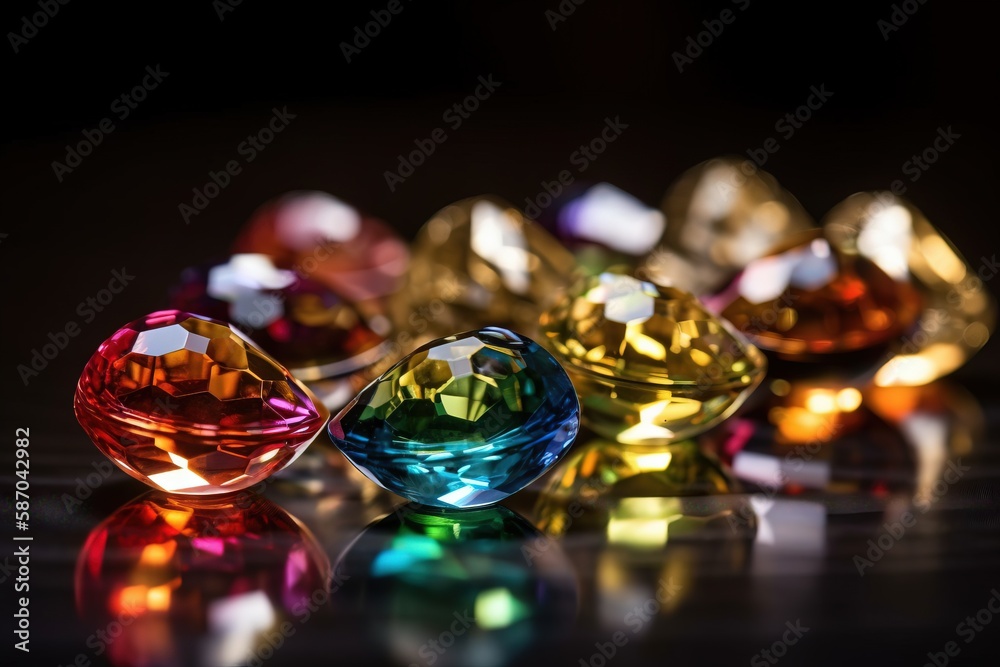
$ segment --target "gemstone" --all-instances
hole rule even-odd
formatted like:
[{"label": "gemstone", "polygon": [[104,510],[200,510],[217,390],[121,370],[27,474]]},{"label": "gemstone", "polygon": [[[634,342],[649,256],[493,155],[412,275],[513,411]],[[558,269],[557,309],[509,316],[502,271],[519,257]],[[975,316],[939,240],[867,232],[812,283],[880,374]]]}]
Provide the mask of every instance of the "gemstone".
[{"label": "gemstone", "polygon": [[297,622],[316,599],[328,595],[331,563],[308,530],[274,503],[253,494],[240,495],[237,503],[205,498],[176,498],[152,492],[124,505],[91,532],[78,556],[75,575],[76,605],[80,618],[91,628],[108,628],[112,641],[103,642],[109,663],[121,667],[147,667],[153,665],[250,664],[261,661],[260,647],[271,647],[267,639],[279,634],[281,625]]},{"label": "gemstone", "polygon": [[[502,506],[457,512],[433,512],[406,504],[366,529],[350,546],[338,561],[336,570],[345,583],[332,600],[347,622],[356,622],[358,640],[366,643],[367,664],[411,664],[422,649],[434,658],[435,667],[531,664],[531,649],[559,639],[571,626],[577,612],[578,588],[573,568],[558,544],[545,538],[527,520]],[[440,646],[447,645],[447,651],[428,653],[427,639],[441,636],[446,631]]]},{"label": "gemstone", "polygon": [[73,403],[78,421],[99,449],[128,474],[162,491],[201,495],[225,493],[249,487],[290,464],[317,435],[330,415],[326,408],[282,366],[226,323],[179,311],[159,311],[128,324],[102,343],[81,374]]},{"label": "gemstone", "polygon": [[373,481],[391,492],[426,505],[450,508],[476,507],[496,503],[531,483],[560,459],[576,437],[579,420],[579,403],[573,386],[557,361],[538,344],[513,332],[492,327],[442,338],[416,349],[361,392],[328,426],[334,442],[352,464]]},{"label": "gemstone", "polygon": [[726,290],[711,301],[714,307],[762,348],[783,360],[867,365],[884,359],[883,355],[894,346],[919,316],[921,303],[920,297],[909,285],[897,283],[873,262],[865,257],[847,254],[831,243],[821,230],[813,230],[778,248],[771,254],[751,262]]},{"label": "gemstone", "polygon": [[490,195],[462,200],[439,211],[419,231],[413,244],[413,261],[407,284],[394,301],[393,316],[397,330],[434,337],[485,326],[503,326],[532,335],[536,329],[539,314],[566,284],[575,267],[574,257],[543,228],[506,202]]},{"label": "gemstone", "polygon": [[384,222],[364,215],[352,206],[324,192],[302,191],[289,193],[265,204],[254,213],[235,241],[233,248],[234,253],[260,253],[270,255],[277,265],[319,282],[358,305],[370,318],[382,317],[381,299],[394,292],[401,286],[409,264],[409,251],[404,241]]},{"label": "gemstone", "polygon": [[824,227],[831,242],[847,254],[857,254],[872,261],[897,282],[912,285],[921,295],[924,306],[914,331],[909,333],[900,350],[877,371],[874,381],[879,386],[923,385],[960,367],[987,342],[996,323],[996,303],[975,271],[949,240],[930,223],[920,210],[904,199],[886,192],[856,193],[834,207],[824,219]]},{"label": "gemstone", "polygon": [[351,374],[377,361],[383,354],[383,339],[369,328],[361,314],[350,304],[318,282],[297,276],[293,271],[277,268],[265,254],[238,254],[221,264],[189,268],[182,273],[180,284],[172,292],[171,307],[188,312],[195,312],[233,324],[289,369],[300,380],[314,380]]},{"label": "gemstone", "polygon": [[670,188],[663,203],[667,224],[663,244],[646,259],[644,277],[658,284],[671,285],[701,295],[713,293],[729,282],[733,275],[751,261],[766,254],[771,248],[791,235],[815,227],[814,222],[795,198],[781,187],[774,177],[749,161],[733,157],[710,159],[686,171]]},{"label": "gemstone", "polygon": [[596,274],[615,266],[634,266],[653,249],[662,238],[666,223],[663,213],[646,205],[630,194],[608,183],[600,183],[589,187],[576,189],[563,206],[552,206],[543,211],[539,221],[559,238],[575,255],[578,264],[587,274]]},{"label": "gemstone", "polygon": [[736,410],[763,377],[766,367],[765,357],[725,321],[711,313],[692,295],[672,287],[661,287],[623,275],[606,273],[583,280],[559,303],[541,317],[541,326],[545,343],[566,367],[582,399],[583,423],[598,434],[624,444],[665,443],[699,433]]}]

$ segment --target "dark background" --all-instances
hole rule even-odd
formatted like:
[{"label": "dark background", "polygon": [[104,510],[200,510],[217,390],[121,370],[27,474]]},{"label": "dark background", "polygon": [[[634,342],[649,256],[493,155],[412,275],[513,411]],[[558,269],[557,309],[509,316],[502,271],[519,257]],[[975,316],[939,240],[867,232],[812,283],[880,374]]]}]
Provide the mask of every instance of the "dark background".
[{"label": "dark background", "polygon": [[[165,291],[182,268],[225,253],[237,229],[261,202],[291,189],[323,189],[383,218],[409,236],[438,208],[465,196],[492,191],[521,206],[569,164],[569,154],[598,134],[606,117],[619,117],[629,128],[587,169],[587,180],[609,180],[654,205],[681,171],[709,157],[760,148],[769,137],[777,137],[781,148],[764,165],[817,218],[847,195],[906,180],[909,196],[977,267],[997,250],[996,23],[986,4],[927,2],[886,40],[876,23],[894,12],[890,2],[790,3],[751,1],[745,11],[730,3],[587,0],[553,31],[545,14],[556,2],[403,2],[404,10],[347,64],[339,46],[388,3],[269,3],[245,0],[221,20],[211,2],[91,4],[73,0],[14,53],[6,37],[0,48],[5,74],[5,139],[0,171],[5,194],[0,259],[3,283],[4,432],[28,424],[36,434],[34,490],[52,497],[33,503],[33,516],[48,517],[49,545],[40,547],[52,578],[40,616],[53,613],[49,635],[69,613],[67,579],[80,540],[56,538],[62,529],[79,538],[118,502],[93,505],[90,517],[65,518],[57,499],[67,486],[62,464],[91,461],[92,450],[70,414],[74,381],[94,348],[121,324],[165,305]],[[902,610],[917,604],[939,633],[927,637],[927,651],[941,645],[963,613],[978,608],[988,566],[973,553],[926,569],[920,582],[894,576],[873,590]],[[15,369],[76,315],[76,305],[105,286],[112,270],[123,266],[137,278],[26,388]],[[437,127],[445,110],[475,90],[478,76],[491,75],[503,85],[404,183],[390,193],[382,174]],[[238,158],[236,146],[266,123],[274,106],[287,108],[297,118],[187,226],[177,210],[228,160]],[[71,173],[58,182],[50,164],[112,112],[111,101],[143,80],[145,67],[158,65],[170,75]],[[711,645],[746,620],[729,610],[726,580],[711,586],[718,599],[704,601],[687,650]],[[958,375],[984,402],[988,419],[995,424],[999,352],[995,341]],[[680,74],[671,58],[727,7],[737,18]],[[918,181],[910,183],[902,164],[931,144],[941,126],[962,136]],[[805,102],[813,85],[835,94],[792,138],[783,139],[774,123]],[[878,613],[884,633],[872,653],[919,665],[921,647],[899,654],[911,631]],[[830,595],[822,609],[832,628],[840,617],[867,623],[865,593]],[[855,629],[818,637],[808,656],[820,661],[829,647],[860,640],[853,657],[869,639]],[[4,33],[21,29],[22,17],[39,11],[35,2],[9,2],[0,21]],[[65,638],[64,659],[71,658],[75,639]],[[941,544],[962,537],[941,528]],[[827,593],[840,587],[836,578],[825,583]]]}]

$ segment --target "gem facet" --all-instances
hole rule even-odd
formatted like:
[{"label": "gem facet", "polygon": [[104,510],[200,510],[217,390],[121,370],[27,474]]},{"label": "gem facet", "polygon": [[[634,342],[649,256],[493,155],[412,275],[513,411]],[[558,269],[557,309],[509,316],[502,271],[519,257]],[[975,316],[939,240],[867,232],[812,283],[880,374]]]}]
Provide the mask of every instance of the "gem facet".
[{"label": "gem facet", "polygon": [[845,254],[817,229],[802,235],[767,256],[751,262],[725,292],[713,299],[725,317],[763,348],[785,359],[796,361],[831,360],[835,354],[877,358],[893,345],[916,319],[920,311],[920,296],[908,285],[895,282],[873,262],[861,256]]},{"label": "gem facet", "polygon": [[763,255],[788,236],[814,227],[814,222],[795,198],[781,187],[774,177],[747,160],[725,157],[706,161],[686,171],[670,188],[663,203],[667,224],[663,245],[652,253],[646,261],[646,277],[657,284],[671,285],[700,295],[715,293],[749,262]]},{"label": "gem facet", "polygon": [[536,343],[510,331],[493,327],[446,337],[417,349],[372,383],[330,423],[329,430],[335,444],[355,466],[376,483],[397,494],[423,504],[442,507],[472,507],[493,504],[528,485],[559,460],[575,438],[579,420],[579,406],[574,387],[556,360]]},{"label": "gem facet", "polygon": [[495,325],[508,327],[532,335],[536,329],[539,314],[566,284],[575,266],[574,257],[545,230],[506,202],[490,195],[462,200],[439,211],[418,233],[413,245],[413,262],[407,285],[397,296],[392,310],[396,327],[402,331],[414,331],[413,317],[415,313],[425,325],[421,328],[430,336],[442,336],[457,331]]},{"label": "gem facet", "polygon": [[85,367],[77,387],[74,406],[78,420],[99,449],[128,474],[156,488],[169,492],[201,495],[229,492],[251,486],[291,463],[316,436],[330,415],[326,408],[282,366],[225,323],[178,311],[159,311],[126,325],[101,345]]},{"label": "gem facet", "polygon": [[583,401],[583,423],[598,434],[627,444],[668,442],[701,432],[735,410],[763,378],[766,366],[765,357],[726,322],[708,312],[692,295],[674,288],[660,287],[623,275],[606,273],[582,281],[566,298],[541,318],[544,339],[569,371]]},{"label": "gem facet", "polygon": [[295,621],[316,596],[329,590],[330,562],[309,531],[272,502],[254,494],[240,499],[239,505],[214,499],[168,497],[153,491],[123,506],[90,533],[78,557],[75,578],[77,612],[85,622],[95,627],[114,629],[105,645],[109,662],[119,667],[181,666],[211,664],[251,664],[260,659],[259,649],[284,625]]},{"label": "gem facet", "polygon": [[276,268],[265,254],[239,254],[231,257],[228,262],[209,267],[194,267],[186,270],[172,296],[172,306],[179,310],[198,313],[236,325],[301,380],[310,380],[347,375],[367,366],[380,358],[382,338],[368,327],[360,313],[351,305],[319,283],[299,277],[293,271]]},{"label": "gem facet", "polygon": [[880,386],[903,386],[924,384],[951,372],[963,364],[984,345],[991,335],[996,319],[996,303],[972,268],[946,237],[939,232],[915,206],[903,199],[886,192],[855,194],[834,207],[824,219],[824,228],[832,243],[846,253],[855,253],[872,261],[897,282],[913,285],[923,297],[924,308],[914,331],[910,333],[898,354],[884,364],[875,375],[874,382]]}]

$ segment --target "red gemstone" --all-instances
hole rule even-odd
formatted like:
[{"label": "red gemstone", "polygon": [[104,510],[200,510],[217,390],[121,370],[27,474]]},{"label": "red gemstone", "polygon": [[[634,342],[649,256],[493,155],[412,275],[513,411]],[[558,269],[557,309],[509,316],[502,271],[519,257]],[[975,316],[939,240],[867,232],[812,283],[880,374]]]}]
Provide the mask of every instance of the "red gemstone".
[{"label": "red gemstone", "polygon": [[75,578],[77,612],[91,627],[108,628],[107,659],[114,665],[144,667],[156,665],[244,664],[260,657],[257,652],[283,623],[297,622],[304,609],[318,609],[328,594],[330,562],[309,531],[274,503],[250,493],[233,503],[214,499],[166,497],[153,492],[124,505],[91,532],[78,557]]},{"label": "red gemstone", "polygon": [[263,206],[253,215],[234,244],[234,253],[267,253],[280,267],[295,269],[297,273],[322,283],[337,293],[354,302],[362,302],[383,297],[398,290],[409,263],[409,250],[404,241],[384,222],[364,215],[346,203],[326,193],[307,191],[288,194]]},{"label": "red gemstone", "polygon": [[291,463],[309,444],[329,418],[329,411],[286,369],[226,323],[175,310],[155,312],[120,329],[100,346],[81,374],[74,405],[77,418],[98,448],[130,475],[164,491],[191,494],[225,493],[251,486]]}]

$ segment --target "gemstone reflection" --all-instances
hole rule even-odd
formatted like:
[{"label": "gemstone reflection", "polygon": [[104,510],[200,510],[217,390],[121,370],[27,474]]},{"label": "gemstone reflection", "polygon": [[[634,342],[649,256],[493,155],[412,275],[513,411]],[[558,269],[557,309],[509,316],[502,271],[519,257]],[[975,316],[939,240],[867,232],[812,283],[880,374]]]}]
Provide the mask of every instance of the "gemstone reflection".
[{"label": "gemstone reflection", "polygon": [[108,661],[119,667],[143,667],[245,664],[249,660],[259,659],[271,646],[265,638],[283,623],[297,624],[314,598],[326,595],[330,577],[330,563],[306,528],[280,508],[264,498],[250,494],[240,495],[238,503],[213,499],[181,499],[151,492],[123,506],[91,532],[77,559],[75,582],[77,611],[87,624],[99,628],[120,628],[120,634],[106,644]]},{"label": "gemstone reflection", "polygon": [[102,344],[84,368],[77,387],[74,404],[77,419],[98,448],[129,475],[166,492],[202,495],[225,493],[249,487],[290,464],[316,436],[330,415],[326,408],[283,367],[226,323],[178,311],[158,311],[125,326]]},{"label": "gemstone reflection", "polygon": [[363,626],[377,654],[385,650],[394,664],[411,664],[433,655],[436,665],[449,666],[523,664],[534,644],[552,640],[568,628],[576,613],[577,587],[573,570],[557,543],[545,540],[545,550],[537,548],[543,536],[523,518],[503,507],[456,512],[429,512],[407,504],[365,530],[339,560],[337,570],[347,582],[337,597],[336,604],[344,605],[352,618],[364,618]]},{"label": "gemstone reflection", "polygon": [[708,312],[692,295],[673,288],[661,287],[623,275],[605,273],[582,281],[558,304],[540,318],[544,340],[568,370],[582,399],[584,423],[593,431],[624,444],[667,442],[700,433],[736,409],[761,380],[767,364],[762,354],[726,322]]}]

